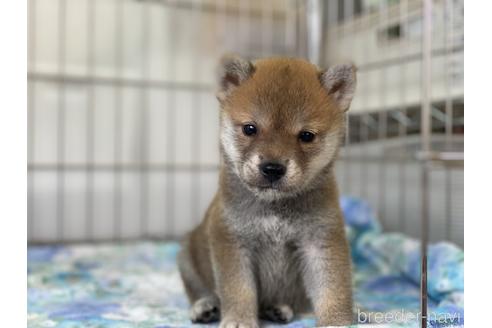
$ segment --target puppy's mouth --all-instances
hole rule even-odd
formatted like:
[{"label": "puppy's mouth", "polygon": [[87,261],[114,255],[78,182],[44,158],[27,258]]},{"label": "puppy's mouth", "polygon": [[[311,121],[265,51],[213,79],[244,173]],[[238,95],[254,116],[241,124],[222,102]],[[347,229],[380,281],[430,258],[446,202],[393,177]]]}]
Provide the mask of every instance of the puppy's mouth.
[{"label": "puppy's mouth", "polygon": [[258,186],[256,187],[260,190],[278,190],[280,189],[279,186],[277,186],[273,184],[268,184],[270,185]]},{"label": "puppy's mouth", "polygon": [[249,187],[258,191],[276,191],[280,192],[284,191],[285,187],[285,186],[282,182],[278,181],[274,182],[270,182],[252,183],[247,183]]}]

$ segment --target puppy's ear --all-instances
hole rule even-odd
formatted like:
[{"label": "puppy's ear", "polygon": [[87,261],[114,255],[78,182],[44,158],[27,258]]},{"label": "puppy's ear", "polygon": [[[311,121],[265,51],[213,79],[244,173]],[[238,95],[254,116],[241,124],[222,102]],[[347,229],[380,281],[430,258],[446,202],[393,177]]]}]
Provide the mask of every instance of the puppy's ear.
[{"label": "puppy's ear", "polygon": [[223,56],[220,60],[218,75],[219,79],[219,90],[217,93],[217,99],[222,103],[224,102],[233,90],[250,77],[251,77],[255,70],[254,66],[251,62],[240,57],[236,55],[227,54]]},{"label": "puppy's ear", "polygon": [[345,64],[334,66],[320,73],[320,80],[323,86],[341,110],[346,111],[349,109],[356,87],[356,69],[355,65]]}]

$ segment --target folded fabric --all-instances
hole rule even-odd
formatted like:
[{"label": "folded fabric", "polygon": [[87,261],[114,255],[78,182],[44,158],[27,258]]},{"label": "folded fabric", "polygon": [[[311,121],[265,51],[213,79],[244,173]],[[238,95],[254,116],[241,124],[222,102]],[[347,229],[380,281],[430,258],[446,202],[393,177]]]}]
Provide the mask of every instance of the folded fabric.
[{"label": "folded fabric", "polygon": [[[400,233],[382,233],[381,227],[368,204],[358,199],[344,196],[341,201],[351,245],[353,260],[359,271],[368,266],[374,267],[378,274],[368,278],[359,288],[368,288],[364,292],[364,296],[371,295],[372,299],[365,299],[362,303],[367,305],[375,302],[379,298],[369,291],[379,290],[381,297],[378,303],[370,310],[379,310],[384,307],[389,310],[388,304],[396,304],[411,309],[418,309],[420,295],[416,293],[420,285],[420,274],[421,262],[420,242]],[[440,242],[428,245],[428,272],[427,279],[430,311],[435,315],[446,314],[458,319],[454,321],[462,324],[464,320],[464,251],[452,243]],[[389,301],[388,298],[398,298],[397,301]],[[396,285],[398,290],[393,290]]]}]

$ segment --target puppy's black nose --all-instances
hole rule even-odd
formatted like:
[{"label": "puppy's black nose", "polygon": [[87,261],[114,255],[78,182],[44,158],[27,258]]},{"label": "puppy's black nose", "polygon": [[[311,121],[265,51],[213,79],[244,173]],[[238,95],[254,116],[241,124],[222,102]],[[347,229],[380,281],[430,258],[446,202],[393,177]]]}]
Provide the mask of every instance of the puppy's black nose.
[{"label": "puppy's black nose", "polygon": [[265,178],[271,182],[277,181],[278,180],[284,176],[286,171],[286,167],[283,165],[277,163],[267,162],[266,163],[260,164],[260,170],[262,174]]}]

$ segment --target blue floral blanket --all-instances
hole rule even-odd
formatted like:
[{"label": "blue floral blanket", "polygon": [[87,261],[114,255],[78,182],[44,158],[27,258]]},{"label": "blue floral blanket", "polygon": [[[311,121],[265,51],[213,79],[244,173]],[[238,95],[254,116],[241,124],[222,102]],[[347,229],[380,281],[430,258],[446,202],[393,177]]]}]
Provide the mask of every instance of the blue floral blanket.
[{"label": "blue floral blanket", "polygon": [[[27,327],[186,327],[192,326],[188,316],[188,304],[176,266],[176,255],[180,246],[174,242],[154,242],[127,243],[32,246],[28,247],[28,290]],[[355,308],[358,323],[368,323],[363,327],[413,327],[418,325],[420,256],[418,241],[396,233],[383,233],[369,206],[364,202],[354,198],[344,197],[341,202],[345,217],[347,233],[352,248]],[[429,305],[428,327],[449,327],[464,326],[464,296],[463,275],[464,253],[460,248],[448,243],[439,243],[429,246],[428,275]],[[315,327],[315,321],[312,315],[306,313],[284,327]],[[266,326],[277,326],[266,322]]]}]

